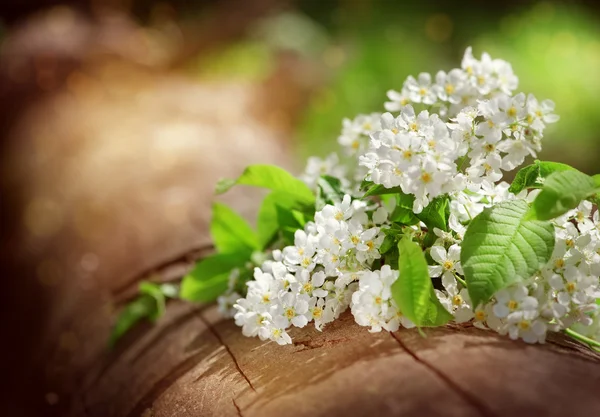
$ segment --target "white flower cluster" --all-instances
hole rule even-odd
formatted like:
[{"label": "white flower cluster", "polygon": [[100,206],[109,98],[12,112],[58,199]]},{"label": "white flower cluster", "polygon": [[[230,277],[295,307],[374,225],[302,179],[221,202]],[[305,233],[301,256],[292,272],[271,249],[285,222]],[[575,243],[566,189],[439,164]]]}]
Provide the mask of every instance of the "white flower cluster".
[{"label": "white flower cluster", "polygon": [[544,342],[547,331],[557,331],[569,328],[576,323],[584,327],[598,322],[598,306],[595,299],[600,298],[600,223],[597,211],[591,216],[592,203],[585,201],[576,209],[554,221],[557,231],[555,248],[551,258],[545,267],[524,284],[517,284],[495,294],[494,299],[476,313],[477,321],[482,324],[486,321],[488,326],[502,334],[507,334],[513,339],[521,338],[528,343]]},{"label": "white flower cluster", "polygon": [[[436,77],[436,83],[432,84],[429,74],[420,73],[418,81],[411,77],[406,81],[401,94],[389,92],[390,97],[397,100],[386,105],[389,110],[400,110],[398,117],[386,112],[381,119],[381,130],[372,133],[369,150],[359,157],[360,164],[368,169],[368,179],[387,188],[399,186],[405,194],[415,194],[414,211],[418,214],[434,198],[443,194],[459,192],[466,189],[476,194],[483,187],[502,179],[502,170],[511,170],[522,164],[527,156],[535,156],[541,149],[541,139],[546,123],[556,122],[559,118],[552,113],[555,104],[548,100],[541,103],[532,95],[510,95],[518,83],[509,64],[501,60],[493,60],[485,53],[480,61],[474,59],[469,48],[463,60],[462,69],[455,69],[447,73],[439,72]],[[411,103],[429,106],[417,115]]]},{"label": "white flower cluster", "polygon": [[[224,311],[230,311],[245,335],[269,339],[281,344],[292,343],[287,331],[290,326],[302,327],[312,320],[319,331],[349,307],[357,323],[374,331],[396,331],[400,326],[415,327],[399,310],[391,295],[391,288],[399,273],[381,259],[380,247],[390,226],[389,211],[385,202],[367,203],[359,199],[358,186],[365,179],[388,188],[399,187],[403,193],[414,196],[413,212],[419,214],[436,196],[447,195],[450,201],[449,231],[433,230],[437,239],[428,251],[429,273],[434,281],[437,297],[458,323],[473,321],[474,325],[532,343],[545,341],[546,333],[578,326],[583,333],[600,339],[600,314],[596,299],[600,299],[600,224],[598,211],[588,201],[553,222],[557,230],[555,250],[548,264],[527,281],[497,292],[485,305],[473,306],[463,279],[460,255],[466,224],[486,208],[501,202],[518,198],[533,201],[538,191],[511,194],[507,183],[500,182],[504,171],[512,170],[541,150],[541,140],[546,124],[557,121],[552,101],[539,102],[532,95],[512,94],[519,83],[509,63],[483,55],[479,61],[474,58],[469,47],[465,53],[461,68],[437,73],[434,83],[429,73],[407,78],[401,92],[389,91],[385,109],[399,113],[360,115],[353,120],[345,119],[338,141],[348,159],[344,164],[336,153],[323,160],[311,157],[302,179],[314,190],[321,175],[330,175],[340,179],[346,195],[341,203],[324,206],[303,229],[296,232],[294,245],[272,252],[272,259],[254,270],[254,280],[247,283],[248,293],[242,298],[231,290],[219,300]],[[415,235],[424,235],[427,231],[424,223],[411,226]]]},{"label": "white flower cluster", "polygon": [[[317,329],[334,320],[353,303],[352,295],[358,286],[361,291],[374,291],[372,287],[376,279],[372,278],[370,287],[360,279],[363,274],[374,274],[385,281],[388,293],[392,273],[370,272],[373,261],[380,258],[379,248],[385,236],[381,231],[380,226],[387,223],[387,211],[381,206],[374,210],[359,200],[353,200],[347,194],[341,203],[326,206],[315,214],[314,222],[309,222],[304,229],[295,233],[295,245],[273,252],[273,260],[265,262],[261,268],[256,268],[253,281],[248,282],[248,293],[233,306],[236,311],[234,318],[246,336],[257,336],[264,340],[269,339],[281,344],[292,343],[286,331],[290,326],[302,327],[313,320]],[[388,327],[393,329],[393,319],[399,320],[393,306],[383,310],[379,304],[379,314]],[[362,309],[357,315],[376,313]],[[384,303],[390,303],[388,295]]]},{"label": "white flower cluster", "polygon": [[443,71],[437,72],[434,83],[430,74],[421,72],[416,79],[409,75],[400,92],[392,90],[388,91],[388,98],[392,101],[384,103],[387,111],[399,111],[411,103],[420,103],[431,106],[435,105],[439,107],[442,115],[448,114],[452,117],[460,112],[463,108],[476,105],[479,100],[494,98],[500,94],[510,95],[518,86],[518,79],[514,73],[510,64],[504,60],[493,59],[486,53],[482,54],[481,61],[473,58],[471,46],[466,50],[461,64],[461,68],[453,69],[447,73]]}]

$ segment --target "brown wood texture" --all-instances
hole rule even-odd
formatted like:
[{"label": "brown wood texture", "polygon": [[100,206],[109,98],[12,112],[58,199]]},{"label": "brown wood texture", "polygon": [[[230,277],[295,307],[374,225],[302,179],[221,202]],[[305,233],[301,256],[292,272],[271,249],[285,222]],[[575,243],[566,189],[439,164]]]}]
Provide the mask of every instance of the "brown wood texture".
[{"label": "brown wood texture", "polygon": [[118,353],[105,356],[90,369],[76,397],[78,409],[73,410],[75,415],[98,416],[343,416],[504,416],[587,416],[600,414],[600,356],[562,337],[554,337],[546,345],[531,346],[471,327],[448,327],[425,330],[426,339],[413,330],[372,334],[355,324],[348,312],[321,333],[310,327],[293,331],[293,345],[283,346],[244,337],[231,320],[223,320],[214,307],[198,307],[175,303],[158,326],[128,337],[130,344]]}]

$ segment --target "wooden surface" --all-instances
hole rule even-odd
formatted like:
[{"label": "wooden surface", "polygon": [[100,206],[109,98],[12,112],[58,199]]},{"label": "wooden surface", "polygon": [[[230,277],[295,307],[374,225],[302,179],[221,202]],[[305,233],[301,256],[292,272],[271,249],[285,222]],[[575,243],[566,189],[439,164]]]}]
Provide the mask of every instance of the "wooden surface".
[{"label": "wooden surface", "polygon": [[310,327],[292,332],[294,345],[284,346],[243,337],[231,320],[222,320],[214,307],[197,307],[174,302],[160,325],[129,337],[120,351],[104,357],[89,370],[78,394],[74,415],[99,416],[347,416],[501,416],[585,416],[600,415],[600,356],[559,336],[543,346],[530,346],[471,327],[449,327],[425,330],[427,337],[423,338],[414,329],[372,334],[355,324],[350,314],[345,314],[321,333]]}]

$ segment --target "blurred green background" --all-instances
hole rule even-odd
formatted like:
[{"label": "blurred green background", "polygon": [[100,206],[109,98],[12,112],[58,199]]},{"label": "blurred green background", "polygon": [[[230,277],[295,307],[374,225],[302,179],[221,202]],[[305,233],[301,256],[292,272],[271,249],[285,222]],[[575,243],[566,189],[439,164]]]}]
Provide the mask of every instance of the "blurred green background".
[{"label": "blurred green background", "polygon": [[204,71],[249,78],[259,78],[268,72],[270,51],[275,47],[293,49],[324,65],[328,78],[320,87],[305,110],[295,134],[295,142],[298,158],[302,159],[314,154],[323,155],[335,148],[342,118],[375,111],[382,111],[386,90],[399,89],[407,75],[458,67],[465,48],[471,44],[477,57],[486,50],[494,57],[510,61],[520,80],[519,91],[554,100],[561,120],[547,130],[544,150],[539,158],[557,160],[572,164],[587,172],[598,172],[596,164],[600,155],[600,113],[598,109],[600,88],[600,2],[547,2],[510,1],[501,3],[481,1],[445,2],[419,2],[346,0],[342,1],[303,1],[295,3],[295,7],[256,25],[254,35],[216,54]]},{"label": "blurred green background", "polygon": [[51,5],[66,4],[92,12],[113,5],[147,27],[169,18],[198,27],[205,25],[214,33],[221,30],[215,10],[238,7],[251,11],[261,7],[270,10],[267,14],[247,19],[251,21],[241,36],[193,59],[186,66],[193,77],[258,82],[266,80],[276,69],[278,56],[283,51],[294,51],[306,61],[314,63],[323,79],[318,81],[308,104],[300,109],[299,123],[294,125],[293,142],[299,164],[310,155],[324,155],[334,149],[343,118],[382,110],[388,89],[400,89],[407,75],[449,69],[459,66],[464,49],[471,44],[477,57],[484,51],[510,62],[520,79],[519,91],[554,100],[561,121],[547,129],[544,152],[538,157],[566,162],[590,173],[598,172],[596,165],[600,151],[600,113],[597,106],[600,93],[600,0],[558,1],[509,0],[502,1],[464,0],[459,2],[440,0],[416,1],[375,0],[67,0],[3,0],[0,9],[0,38],[5,26],[19,21],[22,17]]}]

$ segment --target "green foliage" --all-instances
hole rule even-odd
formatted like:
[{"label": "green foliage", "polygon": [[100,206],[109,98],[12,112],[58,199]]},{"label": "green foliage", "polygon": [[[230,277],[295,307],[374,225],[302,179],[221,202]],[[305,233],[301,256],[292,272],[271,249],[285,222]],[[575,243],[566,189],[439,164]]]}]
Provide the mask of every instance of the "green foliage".
[{"label": "green foliage", "polygon": [[553,173],[570,170],[574,170],[574,168],[566,164],[561,163],[536,160],[533,164],[527,166],[519,170],[509,189],[510,192],[517,194],[524,189],[533,188],[541,188],[544,184],[545,179]]},{"label": "green foliage", "polygon": [[113,347],[116,343],[126,332],[143,319],[147,319],[154,323],[157,320],[164,314],[165,308],[166,298],[177,298],[177,287],[172,284],[158,284],[147,281],[144,281],[139,283],[139,291],[140,295],[126,306],[119,316],[112,330],[109,340],[109,346]]},{"label": "green foliage", "polygon": [[306,221],[301,212],[288,208],[275,205],[278,225],[278,229],[282,235],[285,245],[292,245],[294,242],[294,236],[296,231],[303,228]]},{"label": "green foliage", "polygon": [[418,224],[420,220],[414,213],[413,210],[414,196],[412,195],[401,193],[395,194],[396,202],[396,206],[394,210],[390,216],[390,221],[397,222],[408,226]]},{"label": "green foliage", "polygon": [[548,262],[554,247],[554,227],[548,222],[525,219],[529,206],[525,200],[514,200],[501,203],[486,209],[472,220],[466,231],[462,245],[461,260],[469,293],[474,306],[488,301],[495,292],[506,287],[515,282],[519,282],[529,278],[541,267]]},{"label": "green foliage", "polygon": [[415,216],[424,223],[431,231],[434,228],[438,228],[444,231],[448,231],[448,219],[450,215],[450,201],[448,196],[441,196],[432,200],[427,207],[424,208],[422,212]]},{"label": "green foliage", "polygon": [[235,184],[246,185],[270,189],[271,190],[284,192],[296,196],[297,200],[307,204],[314,204],[315,200],[314,194],[306,184],[283,169],[272,165],[251,165],[245,169],[242,175],[236,180],[226,179],[220,181],[217,185],[216,190],[217,194],[221,194],[227,191]]},{"label": "green foliage", "polygon": [[378,184],[374,184],[371,182],[366,182],[361,185],[361,188],[365,187],[365,193],[363,197],[367,197],[379,195],[385,195],[390,194],[403,193],[400,187],[387,188],[382,185]]},{"label": "green foliage", "polygon": [[224,204],[218,203],[213,203],[212,219],[210,229],[213,242],[218,252],[223,253],[232,253],[242,251],[250,251],[260,249],[258,238],[256,233],[244,219]]},{"label": "green foliage", "polygon": [[341,189],[341,181],[338,179],[330,176],[324,175],[319,178],[317,183],[318,185],[318,190],[316,200],[316,210],[320,210],[327,204],[333,204],[341,202],[344,194]]},{"label": "green foliage", "polygon": [[593,197],[600,189],[594,178],[575,170],[566,170],[568,171],[555,172],[548,177],[545,182],[541,192],[536,198],[528,214],[528,219],[547,220],[555,218],[578,206],[581,201]]},{"label": "green foliage", "polygon": [[250,259],[251,255],[250,251],[222,254],[216,254],[208,257],[198,262],[192,271],[183,278],[180,295],[182,299],[194,302],[209,302],[213,301],[227,289],[228,278],[231,271],[235,268],[244,266]]},{"label": "green foliage", "polygon": [[[311,206],[306,206],[297,200],[296,196],[282,191],[274,191],[265,197],[259,210],[257,223],[258,239],[259,245],[261,249],[267,248],[281,229],[286,229],[295,225],[299,228],[303,228],[306,221],[306,217],[312,217],[315,209]],[[292,212],[293,222],[286,216],[284,218],[278,214],[284,211]]]},{"label": "green foliage", "polygon": [[443,307],[437,298],[429,275],[427,262],[420,246],[411,240],[410,236],[405,236],[398,244],[399,258],[398,262],[399,276],[392,286],[392,295],[400,311],[408,318],[419,327],[428,326],[439,326],[443,325],[452,319],[452,315]]}]

